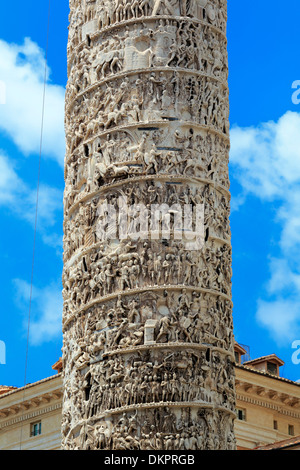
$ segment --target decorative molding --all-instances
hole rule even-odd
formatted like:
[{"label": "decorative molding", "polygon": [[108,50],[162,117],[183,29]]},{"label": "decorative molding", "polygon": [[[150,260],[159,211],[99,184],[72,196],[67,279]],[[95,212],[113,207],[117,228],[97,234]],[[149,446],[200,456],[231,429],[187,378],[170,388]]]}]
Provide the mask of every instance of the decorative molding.
[{"label": "decorative molding", "polygon": [[[125,291],[121,291],[119,290],[114,293],[94,299],[93,301],[88,303],[83,307],[79,309],[65,320],[63,318],[63,331],[65,332],[66,327],[74,320],[76,320],[81,314],[86,312],[87,310],[95,305],[107,302],[107,301],[115,299],[121,294],[123,296],[128,296],[151,291],[152,292],[158,292],[165,291],[169,290],[174,291],[186,289],[187,291],[203,293],[209,294],[215,297],[220,297],[228,302],[232,303],[230,296],[220,292],[208,289],[200,288],[195,286],[179,285],[171,285],[148,285],[144,287],[133,289],[128,289]],[[185,343],[188,347],[189,343]]]},{"label": "decorative molding", "polygon": [[295,418],[300,418],[300,412],[298,413],[294,411],[284,408],[278,404],[260,400],[257,398],[251,397],[247,397],[237,392],[236,396],[237,400],[254,405],[259,406],[266,408],[271,409],[283,415],[288,416]]},{"label": "decorative molding", "polygon": [[[21,422],[27,421],[52,412],[58,410],[62,408],[62,403],[59,403],[43,408],[39,410],[28,413],[13,419],[11,419],[2,423],[0,421],[0,430],[12,426]],[[4,411],[2,410],[1,409],[0,414]]]}]

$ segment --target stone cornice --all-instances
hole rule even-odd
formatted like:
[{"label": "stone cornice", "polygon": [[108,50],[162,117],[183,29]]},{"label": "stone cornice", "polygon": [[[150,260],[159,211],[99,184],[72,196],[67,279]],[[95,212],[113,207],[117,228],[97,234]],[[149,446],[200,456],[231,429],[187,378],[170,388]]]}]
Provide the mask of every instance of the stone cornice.
[{"label": "stone cornice", "polygon": [[273,410],[280,414],[298,419],[300,418],[300,412],[295,411],[290,408],[288,409],[286,405],[281,405],[278,403],[263,400],[254,396],[246,396],[242,394],[237,391],[236,396],[237,401],[239,401],[252,404],[252,405],[259,406]]},{"label": "stone cornice", "polygon": [[55,375],[48,377],[45,378],[33,383],[31,383],[19,388],[15,387],[11,390],[4,394],[0,396],[0,407],[1,405],[1,400],[5,399],[7,396],[20,393],[20,392],[24,392],[24,390],[29,390],[29,389],[37,386],[38,385],[42,385],[50,381],[55,381],[56,379],[60,379],[60,378],[62,374],[60,373]]},{"label": "stone cornice", "polygon": [[[289,380],[251,369],[250,368],[244,369],[250,376],[239,376],[239,365],[236,365],[236,378],[235,382],[237,395],[237,399],[243,402],[250,403],[254,405],[273,409],[279,413],[298,418],[300,417],[300,412],[298,412],[300,405],[300,395],[297,389],[293,388],[293,386],[298,384]],[[262,380],[257,379],[255,382],[251,380],[253,377],[252,373],[257,373],[260,375]],[[283,384],[285,388],[281,388]]]},{"label": "stone cornice", "polygon": [[[62,385],[62,374],[58,374],[53,376],[11,391],[0,397],[0,429],[8,425],[17,423],[50,412],[58,407],[61,407],[61,403],[63,394]],[[5,421],[7,417],[9,421]]]},{"label": "stone cornice", "polygon": [[[19,415],[14,418],[12,418],[6,421],[0,422],[0,431],[10,426],[26,421],[33,419],[60,409],[62,408],[62,401],[39,409],[34,411],[31,411],[27,413],[20,414],[21,407],[26,405],[21,404],[6,409],[0,410],[0,418],[4,416],[7,410],[8,414],[5,416],[8,416],[13,413],[13,410],[17,410],[18,407],[19,409],[14,413]],[[28,407],[33,407],[34,405],[32,404]],[[61,394],[62,396],[62,391]]]},{"label": "stone cornice", "polygon": [[266,377],[267,378],[277,380],[281,382],[285,382],[300,388],[300,383],[278,376],[256,369],[252,367],[245,366],[241,364],[235,364],[236,369],[243,371],[248,372]]}]

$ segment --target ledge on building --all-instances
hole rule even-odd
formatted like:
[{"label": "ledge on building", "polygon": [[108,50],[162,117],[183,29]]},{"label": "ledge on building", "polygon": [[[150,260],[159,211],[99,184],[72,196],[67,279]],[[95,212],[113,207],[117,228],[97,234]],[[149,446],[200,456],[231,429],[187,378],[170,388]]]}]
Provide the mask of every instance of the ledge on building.
[{"label": "ledge on building", "polygon": [[281,441],[266,445],[257,447],[252,450],[300,450],[300,435],[298,436]]},{"label": "ledge on building", "polygon": [[57,371],[58,375],[59,374],[62,372],[63,368],[62,358],[58,358],[60,359],[52,366],[52,369]]},{"label": "ledge on building", "polygon": [[17,387],[9,386],[0,385],[0,395],[3,395],[9,392],[17,389]]}]

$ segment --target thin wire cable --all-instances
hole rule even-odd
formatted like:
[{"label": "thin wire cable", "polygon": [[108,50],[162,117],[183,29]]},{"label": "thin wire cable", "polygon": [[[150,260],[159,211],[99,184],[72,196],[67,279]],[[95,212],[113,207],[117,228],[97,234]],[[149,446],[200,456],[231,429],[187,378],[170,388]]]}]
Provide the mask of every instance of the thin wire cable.
[{"label": "thin wire cable", "polygon": [[[39,194],[40,184],[41,164],[43,141],[44,122],[45,106],[46,89],[47,77],[47,66],[48,58],[49,40],[50,18],[50,10],[51,0],[49,0],[48,11],[47,33],[46,44],[44,75],[43,91],[42,108],[41,125],[40,138],[39,155],[38,172],[37,184],[36,197],[35,220],[34,229],[33,252],[32,256],[31,279],[30,286],[29,309],[28,315],[27,336],[26,346],[25,367],[24,379],[23,396],[23,405],[25,400],[25,390],[27,378],[29,343],[30,328],[31,312],[32,302],[33,284],[35,257],[36,242],[37,226],[38,216]],[[22,406],[21,433],[20,431],[20,451],[22,447],[23,429],[23,422],[24,406]]]}]

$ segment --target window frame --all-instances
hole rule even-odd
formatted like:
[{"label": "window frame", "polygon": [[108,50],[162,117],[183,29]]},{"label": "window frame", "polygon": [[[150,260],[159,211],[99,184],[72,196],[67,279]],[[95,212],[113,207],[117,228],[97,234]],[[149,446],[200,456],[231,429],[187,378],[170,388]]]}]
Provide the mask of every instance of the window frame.
[{"label": "window frame", "polygon": [[[242,408],[237,408],[236,411],[237,415],[237,419],[240,421],[245,421],[243,422],[247,421],[246,416],[246,409]],[[241,412],[241,416],[240,418],[240,414]]]},{"label": "window frame", "polygon": [[42,433],[42,423],[41,421],[37,421],[30,424],[30,437],[36,437],[41,435]]},{"label": "window frame", "polygon": [[294,425],[290,425],[289,423],[288,428],[288,432],[289,436],[293,436],[291,437],[295,436],[295,432]]}]

